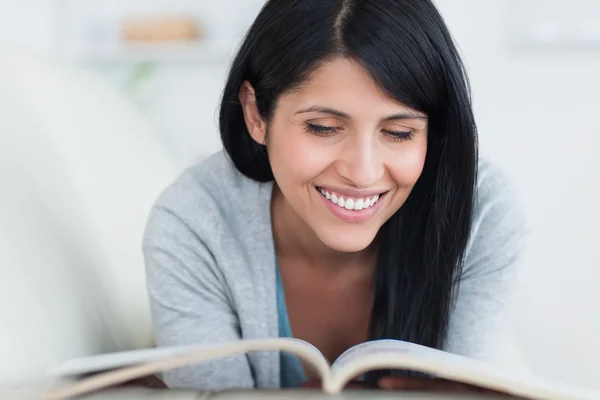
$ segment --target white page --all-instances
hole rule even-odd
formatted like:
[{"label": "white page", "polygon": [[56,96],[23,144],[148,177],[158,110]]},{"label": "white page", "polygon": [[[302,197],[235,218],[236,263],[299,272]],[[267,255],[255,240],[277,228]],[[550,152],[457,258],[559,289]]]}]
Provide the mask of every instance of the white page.
[{"label": "white page", "polygon": [[293,338],[269,338],[267,339],[243,340],[227,343],[223,343],[212,345],[206,344],[202,345],[154,348],[111,353],[82,357],[70,360],[60,364],[49,371],[49,375],[64,377],[80,375],[153,362],[181,356],[204,349],[214,354],[215,350],[224,354],[244,353],[250,351],[260,351],[281,350],[298,356],[309,362],[318,373],[325,374],[324,379],[329,375],[329,365],[318,349],[311,344],[302,340]]},{"label": "white page", "polygon": [[[96,366],[114,364],[117,355],[120,363],[135,361],[136,364],[143,358],[149,358],[153,360],[139,365],[135,365],[101,373],[55,389],[48,393],[45,398],[57,400],[71,398],[146,376],[162,372],[166,370],[204,361],[212,360],[231,355],[252,352],[277,351],[285,351],[296,355],[312,365],[322,378],[324,383],[331,382],[330,368],[329,364],[323,355],[312,345],[302,340],[290,338],[268,338],[266,339],[240,340],[232,342],[210,346],[207,345],[187,348],[165,349],[152,350],[148,352],[130,352],[126,353],[92,357],[73,361],[68,370],[81,369],[82,365],[88,369],[90,364]],[[63,372],[68,369],[63,367]]]},{"label": "white page", "polygon": [[345,368],[350,364],[355,362],[359,359],[363,358],[368,355],[387,354],[391,352],[399,354],[407,354],[412,351],[413,352],[418,351],[420,347],[426,350],[430,350],[424,346],[420,346],[410,343],[396,340],[382,339],[363,343],[355,346],[347,350],[338,357],[333,364],[331,369],[334,376],[338,374],[341,370]]},{"label": "white page", "polygon": [[184,354],[188,351],[200,348],[199,346],[194,347],[189,346],[187,347],[179,347],[157,348],[144,349],[102,354],[72,359],[64,362],[55,367],[48,372],[50,376],[63,376],[61,377],[73,376],[108,370],[121,367],[150,362],[171,357],[180,354]]},{"label": "white page", "polygon": [[466,370],[471,370],[475,375],[482,374],[489,374],[502,379],[532,379],[532,375],[520,375],[510,374],[506,371],[495,368],[492,364],[446,352],[413,343],[396,340],[384,339],[363,343],[349,349],[340,356],[334,363],[331,369],[334,376],[350,365],[367,358],[372,359],[376,357],[384,357],[388,358],[393,357],[400,359],[416,358],[429,365],[443,369],[450,368],[460,368]]},{"label": "white page", "polygon": [[337,391],[341,382],[352,378],[357,374],[376,369],[404,369],[413,370],[439,376],[444,378],[486,387],[494,388],[501,391],[516,390],[523,395],[528,394],[535,398],[560,399],[600,399],[600,392],[561,383],[546,381],[528,374],[514,374],[509,371],[495,367],[493,364],[406,342],[391,340],[381,340],[364,343],[348,350],[337,359],[332,366],[332,375],[336,378],[330,389]]}]

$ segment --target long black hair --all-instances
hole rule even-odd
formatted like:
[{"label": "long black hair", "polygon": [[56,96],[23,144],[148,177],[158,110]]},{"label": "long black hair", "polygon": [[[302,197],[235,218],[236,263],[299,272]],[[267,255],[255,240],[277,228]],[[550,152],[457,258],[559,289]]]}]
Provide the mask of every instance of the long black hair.
[{"label": "long black hair", "polygon": [[239,171],[248,177],[261,182],[274,180],[265,147],[255,142],[248,133],[238,95],[243,81],[247,80],[254,86],[259,113],[268,122],[271,118],[279,96],[300,84],[318,67],[334,57],[346,57],[360,63],[370,74],[381,90],[395,100],[428,115],[428,149],[422,174],[404,205],[382,227],[377,237],[380,241],[375,280],[375,296],[370,327],[370,339],[395,338],[437,348],[443,348],[453,301],[461,271],[471,225],[477,170],[477,133],[473,115],[468,82],[461,59],[441,15],[430,0],[270,0],[264,6],[248,32],[232,64],[221,103],[219,124],[224,148]]}]

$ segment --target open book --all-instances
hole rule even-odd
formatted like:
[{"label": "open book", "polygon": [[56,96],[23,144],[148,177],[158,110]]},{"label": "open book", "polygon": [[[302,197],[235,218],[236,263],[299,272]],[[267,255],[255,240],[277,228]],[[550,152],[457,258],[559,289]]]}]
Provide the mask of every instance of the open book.
[{"label": "open book", "polygon": [[43,398],[47,400],[57,400],[69,398],[174,368],[236,354],[259,351],[282,351],[294,354],[311,366],[321,376],[323,390],[330,394],[337,394],[343,390],[346,384],[356,377],[368,371],[386,369],[409,370],[501,392],[518,397],[536,400],[600,400],[600,392],[574,386],[541,380],[530,375],[511,374],[487,363],[423,346],[396,340],[380,340],[364,343],[348,349],[331,366],[316,347],[304,341],[291,338],[273,338],[271,339],[245,340],[213,346],[204,346],[151,349],[101,355],[72,360],[62,364],[50,372],[56,377],[74,377],[99,372],[99,373],[52,390]]}]

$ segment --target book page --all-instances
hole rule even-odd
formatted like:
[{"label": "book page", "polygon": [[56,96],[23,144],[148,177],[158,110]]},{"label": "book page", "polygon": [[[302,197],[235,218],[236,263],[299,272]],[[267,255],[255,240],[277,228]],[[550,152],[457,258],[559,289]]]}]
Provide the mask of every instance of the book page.
[{"label": "book page", "polygon": [[515,374],[485,362],[407,342],[392,340],[379,340],[361,344],[347,350],[333,364],[331,370],[333,379],[325,389],[331,393],[339,393],[345,384],[355,377],[369,371],[383,369],[393,369],[410,370],[506,393],[512,395],[534,399],[555,400],[583,400],[600,399],[600,392],[565,384],[546,381],[531,375]]},{"label": "book page", "polygon": [[44,396],[44,400],[60,400],[82,395],[90,392],[175,368],[187,365],[240,353],[271,351],[284,351],[296,355],[308,364],[320,375],[323,382],[329,382],[331,378],[330,366],[328,362],[318,349],[309,343],[295,338],[269,338],[265,339],[243,340],[211,346],[206,345],[183,348],[162,348],[87,357],[67,363],[53,370],[66,375],[81,371],[88,371],[92,368],[99,368],[104,369],[108,366],[123,368],[100,373],[69,385],[52,390]]},{"label": "book page", "polygon": [[388,354],[392,352],[397,355],[418,352],[427,352],[433,350],[427,347],[407,342],[396,340],[385,339],[383,340],[377,340],[364,343],[354,346],[347,350],[338,357],[331,367],[332,373],[334,376],[338,374],[349,365],[355,363],[359,360],[367,356],[376,356],[379,354]]},{"label": "book page", "polygon": [[201,345],[196,347],[174,347],[143,349],[120,352],[115,352],[71,359],[64,362],[56,366],[48,371],[48,375],[56,377],[66,377],[75,376],[104,371],[127,366],[155,361],[175,356],[192,350],[201,348]]}]

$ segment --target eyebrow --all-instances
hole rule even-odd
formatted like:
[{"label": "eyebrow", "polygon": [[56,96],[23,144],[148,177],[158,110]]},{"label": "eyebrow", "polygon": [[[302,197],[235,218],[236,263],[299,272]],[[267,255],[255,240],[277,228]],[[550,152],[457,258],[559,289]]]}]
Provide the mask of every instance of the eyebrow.
[{"label": "eyebrow", "polygon": [[[317,106],[311,106],[311,107],[301,110],[294,114],[298,114],[314,112],[334,115],[342,118],[346,118],[350,119],[349,115],[343,112],[333,109],[327,107]],[[413,111],[407,111],[400,113],[391,115],[386,117],[381,120],[383,121],[400,120],[411,119],[422,119],[426,120],[428,118],[421,113]]]}]

